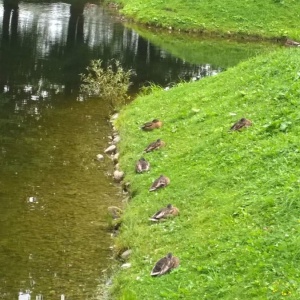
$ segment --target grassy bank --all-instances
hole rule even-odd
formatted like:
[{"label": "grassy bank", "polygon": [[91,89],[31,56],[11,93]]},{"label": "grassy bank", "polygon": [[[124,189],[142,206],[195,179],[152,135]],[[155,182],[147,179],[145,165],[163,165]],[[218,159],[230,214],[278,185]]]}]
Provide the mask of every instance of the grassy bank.
[{"label": "grassy bank", "polygon": [[147,0],[143,1],[135,0],[113,0],[122,6],[121,13],[127,17],[144,24],[151,26],[198,32],[217,33],[223,35],[240,34],[244,36],[276,38],[278,37],[287,36],[294,39],[300,39],[299,24],[299,17],[300,5],[299,1],[291,0],[267,0],[263,1],[251,0],[243,1],[233,0],[229,1],[217,0],[206,0],[198,1],[188,0],[184,1],[178,0],[169,0],[165,1],[157,0]]},{"label": "grassy bank", "polygon": [[[140,97],[122,111],[117,123],[122,139],[120,146],[121,158],[120,163],[126,174],[125,180],[131,183],[132,198],[127,207],[116,246],[120,250],[130,248],[133,252],[129,260],[131,268],[119,271],[114,278],[113,295],[118,299],[246,299],[300,299],[299,283],[300,209],[300,155],[299,150],[300,114],[298,110],[300,98],[300,67],[299,49],[283,49],[268,55],[251,59],[214,77],[206,78],[200,81],[179,86],[167,91],[159,90],[150,95]],[[181,260],[180,266],[169,274],[156,278],[149,276],[154,263],[170,251]],[[154,212],[171,202],[180,209],[180,216],[162,223],[152,224],[148,219]],[[150,185],[161,173],[171,178],[170,186],[156,192],[148,192]],[[143,132],[138,128],[142,123],[157,117],[164,121],[164,127],[152,132]],[[150,161],[152,168],[149,173],[136,175],[134,171],[134,164],[142,155]],[[243,116],[253,120],[253,126],[239,132],[229,132],[231,125]],[[167,143],[165,147],[155,152],[143,154],[144,147],[159,137]]]}]

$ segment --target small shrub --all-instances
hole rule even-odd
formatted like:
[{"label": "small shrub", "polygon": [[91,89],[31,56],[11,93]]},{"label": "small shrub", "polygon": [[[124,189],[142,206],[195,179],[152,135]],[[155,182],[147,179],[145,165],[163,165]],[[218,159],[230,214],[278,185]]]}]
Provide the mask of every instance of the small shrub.
[{"label": "small shrub", "polygon": [[119,61],[115,60],[111,60],[106,68],[102,68],[102,60],[92,60],[90,64],[87,68],[87,74],[80,74],[82,83],[80,87],[80,92],[86,97],[99,97],[105,101],[110,101],[110,103],[114,109],[119,109],[125,102],[129,97],[127,94],[128,89],[131,84],[130,79],[131,74],[131,70],[124,71]]}]

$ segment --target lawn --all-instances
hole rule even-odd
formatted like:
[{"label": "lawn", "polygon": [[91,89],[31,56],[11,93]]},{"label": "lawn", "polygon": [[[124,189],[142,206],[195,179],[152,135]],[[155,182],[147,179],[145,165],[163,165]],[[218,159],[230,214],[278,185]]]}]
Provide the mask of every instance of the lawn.
[{"label": "lawn", "polygon": [[293,39],[300,39],[299,27],[300,7],[300,2],[295,0],[265,0],[263,1],[251,0],[240,1],[236,0],[200,0],[202,1],[188,0],[184,1],[180,0],[146,0],[142,1],[138,0],[113,0],[121,6],[120,12],[126,17],[140,23],[146,24],[148,26],[161,27],[173,30],[181,30],[193,32],[214,33],[220,35],[239,35],[260,38],[277,38],[287,36]]},{"label": "lawn", "polygon": [[[128,261],[132,266],[128,269],[120,269],[114,276],[112,292],[112,298],[127,300],[152,299],[299,299],[300,227],[300,155],[299,151],[300,115],[299,109],[300,93],[300,62],[299,49],[290,48],[253,58],[215,76],[192,83],[181,83],[168,91],[153,87],[152,94],[140,96],[129,105],[124,107],[116,124],[122,139],[119,147],[121,156],[120,165],[126,174],[125,181],[130,183],[131,198],[125,206],[120,233],[115,241],[116,254],[130,248],[133,252]],[[154,263],[169,252],[180,258],[180,266],[162,277],[151,277],[150,273]],[[148,220],[156,211],[170,203],[179,208],[180,215],[164,222],[153,223]],[[149,193],[150,184],[162,174],[170,178],[170,185],[163,189]],[[134,163],[143,155],[151,164],[151,170],[143,174],[135,174]],[[150,132],[144,132],[139,128],[143,123],[156,118],[163,120],[163,127]],[[154,152],[143,153],[145,146],[159,138],[166,142],[166,146]],[[230,131],[230,126],[243,117],[250,119],[253,125],[238,131]]]}]

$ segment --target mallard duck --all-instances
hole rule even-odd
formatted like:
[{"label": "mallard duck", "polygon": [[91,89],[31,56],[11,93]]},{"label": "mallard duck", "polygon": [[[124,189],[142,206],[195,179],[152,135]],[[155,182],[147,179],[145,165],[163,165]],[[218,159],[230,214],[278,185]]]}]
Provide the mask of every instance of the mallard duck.
[{"label": "mallard duck", "polygon": [[162,127],[163,122],[157,119],[153,119],[152,121],[144,123],[141,127],[142,130],[147,131],[152,131],[154,129]]},{"label": "mallard duck", "polygon": [[172,253],[168,253],[165,257],[162,258],[156,263],[151,272],[151,276],[159,276],[167,273],[173,269],[177,267],[178,267],[180,262],[178,258],[173,256]]},{"label": "mallard duck", "polygon": [[252,122],[249,120],[245,118],[242,118],[234,124],[230,129],[230,130],[234,130],[237,131],[245,127],[248,127],[252,125]]},{"label": "mallard duck", "polygon": [[152,216],[149,220],[154,221],[158,221],[166,219],[173,216],[177,216],[179,213],[179,212],[178,208],[174,207],[172,204],[168,204],[167,206],[161,209]]},{"label": "mallard duck", "polygon": [[149,162],[145,160],[146,159],[142,157],[142,158],[137,161],[136,164],[135,168],[136,172],[136,173],[140,173],[148,171],[150,168],[150,164]]},{"label": "mallard duck", "polygon": [[160,188],[166,187],[170,182],[170,179],[167,177],[163,175],[162,174],[159,178],[154,181],[149,190],[150,191],[154,191]]},{"label": "mallard duck", "polygon": [[165,146],[165,141],[164,143],[161,139],[157,139],[156,141],[149,144],[144,150],[146,153],[149,152],[156,150],[164,146]]}]

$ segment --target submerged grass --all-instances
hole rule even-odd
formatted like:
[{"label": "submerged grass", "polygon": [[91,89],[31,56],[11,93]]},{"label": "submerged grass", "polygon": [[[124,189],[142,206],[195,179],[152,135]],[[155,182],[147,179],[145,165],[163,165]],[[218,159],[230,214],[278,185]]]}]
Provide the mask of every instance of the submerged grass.
[{"label": "submerged grass", "polygon": [[200,1],[188,0],[184,1],[180,0],[146,0],[142,1],[138,0],[114,0],[114,2],[120,3],[123,7],[121,11],[125,16],[133,19],[139,22],[152,26],[200,32],[216,32],[227,35],[236,34],[264,37],[276,37],[289,36],[290,38],[299,39],[299,28],[298,24],[300,7],[299,1],[293,0],[265,0],[263,1],[251,0],[240,1],[236,0],[227,1],[221,0],[204,0]]},{"label": "submerged grass", "polygon": [[204,39],[199,37],[200,36],[183,34],[175,32],[167,32],[160,30],[152,31],[136,26],[131,26],[139,35],[148,40],[153,44],[167,51],[173,55],[187,62],[197,64],[209,64],[213,66],[217,66],[223,69],[237,65],[238,63],[251,57],[277,49],[282,46],[276,43],[260,43],[242,40],[208,38]]},{"label": "submerged grass", "polygon": [[[300,98],[300,62],[299,49],[282,49],[273,53],[251,59],[218,75],[188,84],[182,83],[173,89],[154,91],[152,95],[141,96],[123,110],[116,124],[122,138],[120,146],[121,159],[120,163],[126,174],[126,180],[131,183],[132,198],[127,207],[116,246],[120,250],[130,248],[133,252],[130,258],[131,268],[119,271],[114,278],[113,295],[118,299],[276,299],[300,299],[299,281],[300,245],[300,155],[299,151],[300,113],[298,109]],[[170,251],[181,260],[180,266],[169,274],[156,278],[149,276],[155,262]],[[148,219],[154,212],[170,202],[181,210],[180,216],[161,223],[152,224]],[[150,185],[161,173],[171,178],[170,186],[156,192],[148,192]],[[165,122],[163,128],[150,132],[140,131],[140,124],[157,117]],[[150,161],[152,169],[146,174],[134,174],[134,164],[142,155]],[[252,126],[240,132],[229,132],[230,126],[243,116],[254,121]],[[143,154],[144,147],[159,137],[166,142],[166,147],[152,153]]]}]

